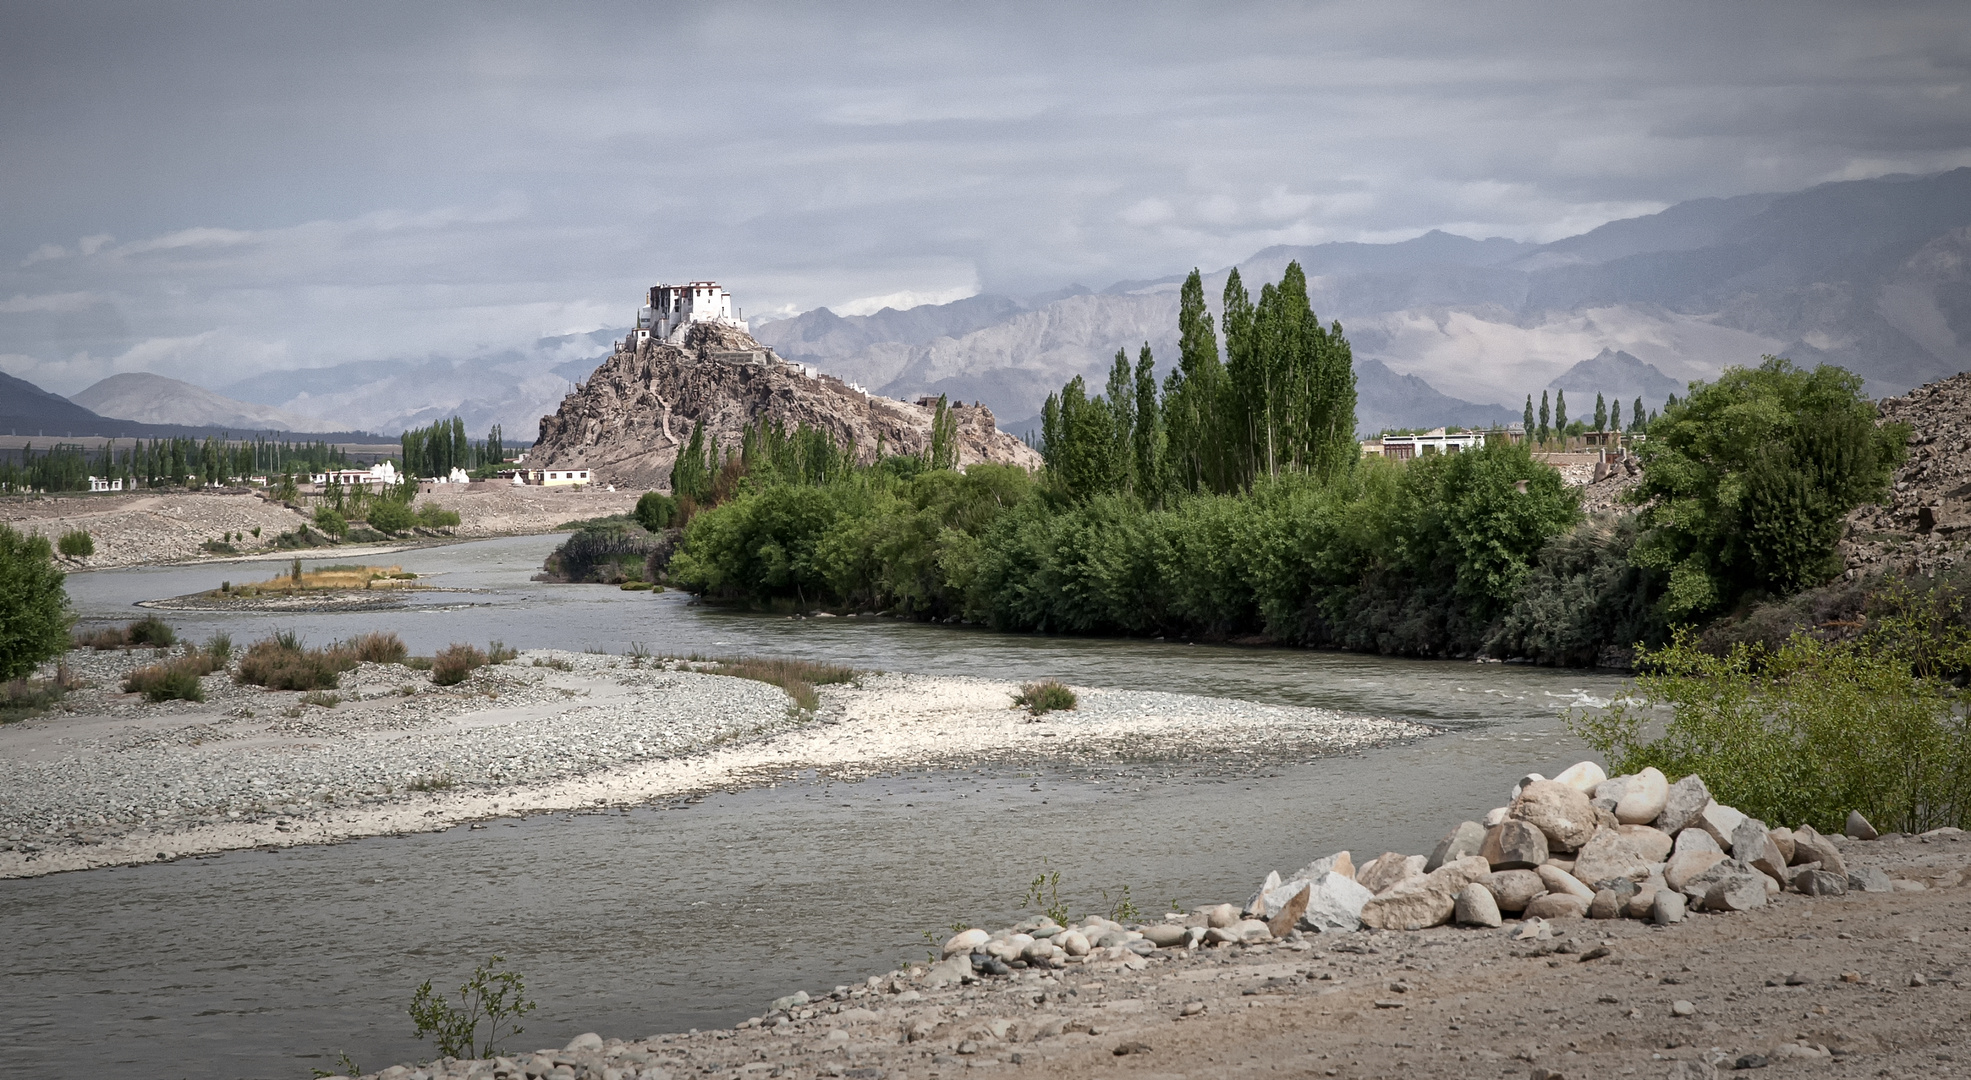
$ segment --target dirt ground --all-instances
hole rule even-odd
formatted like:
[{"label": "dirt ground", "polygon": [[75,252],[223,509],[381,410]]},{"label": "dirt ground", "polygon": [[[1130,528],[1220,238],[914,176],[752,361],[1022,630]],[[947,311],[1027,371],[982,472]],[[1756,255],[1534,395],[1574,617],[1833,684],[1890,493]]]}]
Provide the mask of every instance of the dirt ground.
[{"label": "dirt ground", "polygon": [[[141,492],[117,494],[0,498],[0,519],[20,530],[55,537],[73,529],[87,529],[95,540],[95,555],[79,560],[62,560],[71,569],[89,569],[213,560],[236,557],[210,554],[201,545],[233,533],[247,534],[231,542],[241,555],[273,553],[272,539],[309,521],[306,515],[256,493],[188,492]],[[446,486],[418,498],[459,512],[462,522],[450,535],[465,539],[545,533],[570,520],[627,512],[633,508],[641,492],[528,487],[503,484]],[[440,538],[423,536],[409,542],[428,543]]]},{"label": "dirt ground", "polygon": [[1879,867],[1903,882],[1896,891],[1814,899],[1789,893],[1744,914],[1697,914],[1662,928],[1631,920],[1555,920],[1546,940],[1519,940],[1527,924],[1509,920],[1503,928],[1295,935],[1282,942],[1117,957],[934,989],[916,972],[873,977],[727,1030],[661,1035],[633,1041],[583,1036],[564,1049],[384,1070],[383,1080],[447,1077],[764,1078],[838,1077],[891,1080],[978,1075],[1044,1078],[1483,1077],[1573,1080],[1590,1077],[1694,1078],[1739,1071],[1765,1076],[1944,1077],[1971,1074],[1965,1023],[1971,937],[1971,844],[1958,835],[1842,843],[1850,868]]}]

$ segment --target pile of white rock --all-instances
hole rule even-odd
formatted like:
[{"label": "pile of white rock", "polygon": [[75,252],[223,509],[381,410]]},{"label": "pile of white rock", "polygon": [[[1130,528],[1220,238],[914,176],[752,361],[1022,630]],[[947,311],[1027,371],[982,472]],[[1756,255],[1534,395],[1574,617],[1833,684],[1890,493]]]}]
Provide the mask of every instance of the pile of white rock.
[{"label": "pile of white rock", "polygon": [[[945,941],[942,960],[926,973],[932,984],[970,980],[1019,968],[1142,958],[1162,949],[1266,942],[1295,934],[1372,930],[1417,930],[1449,923],[1473,927],[1501,927],[1508,916],[1534,923],[1558,918],[1643,919],[1662,924],[1681,922],[1689,911],[1746,911],[1789,889],[1812,897],[1892,890],[1892,882],[1877,868],[1850,871],[1835,843],[1808,825],[1775,828],[1713,799],[1701,778],[1693,774],[1673,784],[1656,768],[1611,778],[1594,762],[1580,762],[1551,780],[1533,773],[1512,787],[1508,804],[1452,829],[1429,856],[1386,852],[1358,866],[1348,850],[1323,857],[1285,877],[1273,871],[1243,906],[1204,907],[1131,928],[1095,915],[1073,927],[1042,917],[996,932],[968,929]],[[1875,833],[1857,813],[1850,818],[1849,835],[1873,837]]]}]

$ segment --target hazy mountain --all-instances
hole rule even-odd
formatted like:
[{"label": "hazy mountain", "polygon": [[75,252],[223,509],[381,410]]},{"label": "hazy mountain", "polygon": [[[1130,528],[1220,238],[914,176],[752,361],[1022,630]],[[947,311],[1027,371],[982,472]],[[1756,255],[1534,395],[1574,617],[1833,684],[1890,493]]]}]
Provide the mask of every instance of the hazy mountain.
[{"label": "hazy mountain", "polygon": [[1639,397],[1647,409],[1660,409],[1670,394],[1682,396],[1688,391],[1686,385],[1668,377],[1655,367],[1626,352],[1605,349],[1593,358],[1582,361],[1547,384],[1548,390],[1563,390],[1576,395],[1573,405],[1578,415],[1586,415],[1586,405],[1595,394],[1602,394],[1607,401],[1620,401],[1628,410]]},{"label": "hazy mountain", "polygon": [[[1873,394],[1900,392],[1971,365],[1971,170],[1826,184],[1802,192],[1696,200],[1544,245],[1432,233],[1392,245],[1341,243],[1265,249],[1238,265],[1252,293],[1297,258],[1310,276],[1310,298],[1322,320],[1339,319],[1354,346],[1364,390],[1363,427],[1436,423],[1404,412],[1402,421],[1371,420],[1368,388],[1380,378],[1368,362],[1415,381],[1375,387],[1376,407],[1447,410],[1456,402],[1502,406],[1516,417],[1526,394],[1564,379],[1583,357],[1620,353],[1642,367],[1621,366],[1640,381],[1622,384],[1625,402],[1640,392],[1655,408],[1672,388],[1774,352],[1806,364],[1834,362],[1863,374]],[[753,328],[779,351],[894,397],[941,392],[982,400],[1003,417],[1031,417],[1047,394],[1077,373],[1100,382],[1115,350],[1150,343],[1164,368],[1173,358],[1178,275],[1019,301],[993,296],[881,316],[914,316],[910,332],[815,312]],[[1228,271],[1222,268],[1204,278],[1214,308]],[[855,332],[816,332],[839,321]],[[1005,312],[996,324],[976,325],[994,312]]]},{"label": "hazy mountain", "polygon": [[1386,429],[1445,426],[1454,427],[1499,427],[1520,420],[1522,413],[1495,404],[1470,402],[1444,395],[1416,376],[1396,374],[1379,360],[1357,360],[1357,430],[1366,435]]},{"label": "hazy mountain", "polygon": [[313,433],[334,426],[312,417],[303,416],[267,406],[236,400],[192,384],[148,373],[130,372],[111,376],[72,396],[70,400],[102,416],[153,424],[171,424],[196,427],[212,426],[243,431],[277,430]]},{"label": "hazy mountain", "polygon": [[80,435],[109,434],[116,425],[86,408],[19,378],[0,372],[0,430],[11,435],[39,436],[44,434],[53,437]]}]

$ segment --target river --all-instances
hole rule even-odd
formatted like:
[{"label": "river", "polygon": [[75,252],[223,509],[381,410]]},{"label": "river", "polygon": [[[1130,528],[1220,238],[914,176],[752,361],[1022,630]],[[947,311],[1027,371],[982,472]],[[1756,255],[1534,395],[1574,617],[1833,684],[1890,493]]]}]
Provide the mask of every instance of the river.
[{"label": "river", "polygon": [[[384,557],[444,587],[400,611],[275,616],[232,612],[168,612],[168,619],[193,638],[224,631],[240,644],[285,628],[320,642],[377,629],[397,632],[419,653],[456,641],[597,650],[793,656],[917,673],[1060,678],[1076,684],[1189,692],[1422,720],[1446,729],[1437,737],[1362,755],[1300,762],[1227,757],[1143,768],[954,771],[728,792],[687,805],[493,822],[489,827],[0,882],[0,1059],[21,1076],[301,1078],[345,1049],[368,1070],[431,1052],[413,1039],[405,1009],[418,982],[455,985],[487,954],[501,953],[541,1005],[512,1048],[558,1045],[582,1030],[623,1037],[732,1023],[793,989],[822,990],[919,958],[952,921],[1014,921],[1031,878],[1055,870],[1074,913],[1107,909],[1124,895],[1141,910],[1244,898],[1270,868],[1287,871],[1334,849],[1426,851],[1455,821],[1484,813],[1524,771],[1552,772],[1585,754],[1558,719],[1564,709],[1601,703],[1625,685],[1615,674],[1151,641],[1022,636],[880,619],[795,619],[721,611],[680,596],[530,581],[556,537],[524,537],[419,549]],[[260,562],[105,571],[71,576],[70,595],[84,619],[130,619],[135,603],[273,575],[283,564]]]}]

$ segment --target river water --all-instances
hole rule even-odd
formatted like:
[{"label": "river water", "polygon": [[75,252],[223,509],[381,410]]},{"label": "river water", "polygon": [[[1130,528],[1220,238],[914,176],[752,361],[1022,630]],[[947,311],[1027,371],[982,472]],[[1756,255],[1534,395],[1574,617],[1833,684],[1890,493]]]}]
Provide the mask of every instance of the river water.
[{"label": "river water", "polygon": [[[1484,813],[1524,771],[1552,772],[1584,755],[1558,719],[1562,710],[1605,702],[1625,681],[1609,673],[1160,642],[1019,636],[877,619],[794,619],[720,611],[680,596],[529,581],[558,537],[527,537],[414,550],[384,557],[457,592],[430,592],[402,611],[298,615],[168,612],[183,634],[230,633],[237,644],[289,628],[318,643],[375,629],[398,632],[415,652],[497,638],[515,646],[832,659],[863,667],[1198,693],[1420,720],[1442,726],[1443,735],[1367,754],[1308,761],[1259,761],[1234,754],[1173,767],[925,772],[848,784],[816,782],[712,795],[692,805],[494,822],[486,828],[0,882],[0,1072],[29,1076],[301,1078],[345,1049],[368,1070],[431,1052],[413,1039],[405,1007],[419,981],[456,985],[487,954],[501,953],[541,1006],[512,1048],[558,1045],[582,1030],[623,1037],[732,1023],[793,989],[822,990],[918,958],[951,921],[1017,920],[1029,880],[1052,870],[1076,916],[1127,899],[1143,910],[1243,898],[1269,869],[1289,870],[1335,849],[1426,851],[1455,821]],[[135,603],[273,575],[282,565],[261,562],[109,571],[71,576],[70,594],[84,619],[130,619]]]}]

